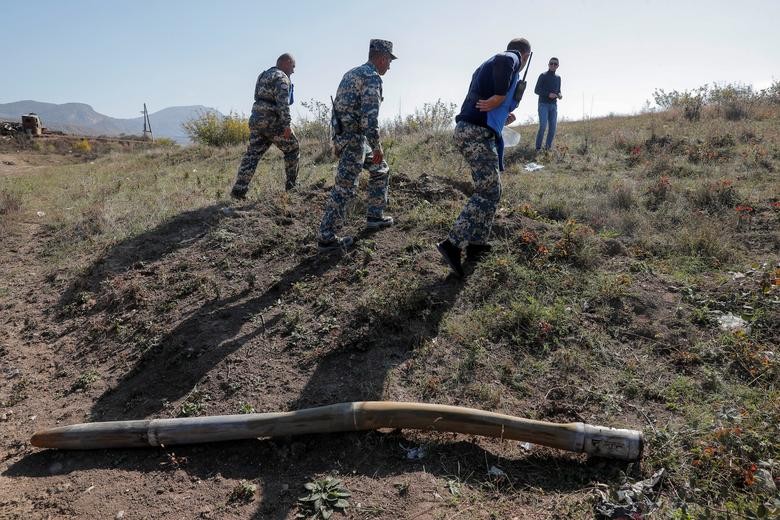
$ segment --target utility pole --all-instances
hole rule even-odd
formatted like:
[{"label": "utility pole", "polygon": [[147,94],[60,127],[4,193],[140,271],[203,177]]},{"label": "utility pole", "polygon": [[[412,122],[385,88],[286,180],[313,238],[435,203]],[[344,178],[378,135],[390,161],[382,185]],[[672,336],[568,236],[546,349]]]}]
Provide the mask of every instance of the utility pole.
[{"label": "utility pole", "polygon": [[143,134],[143,138],[144,140],[148,139],[154,141],[150,122],[146,104],[144,103],[142,114],[143,114],[143,121],[144,125]]}]

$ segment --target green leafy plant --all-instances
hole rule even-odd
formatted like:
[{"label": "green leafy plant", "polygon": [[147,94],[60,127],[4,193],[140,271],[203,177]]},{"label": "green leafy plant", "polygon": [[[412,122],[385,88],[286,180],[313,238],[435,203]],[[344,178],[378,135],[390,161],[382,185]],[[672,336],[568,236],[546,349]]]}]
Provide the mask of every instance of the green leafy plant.
[{"label": "green leafy plant", "polygon": [[298,499],[298,503],[301,510],[296,516],[296,518],[321,518],[325,520],[329,519],[335,510],[342,510],[349,507],[349,503],[346,499],[351,496],[347,489],[343,487],[342,482],[330,476],[325,478],[306,483],[304,487],[310,494]]},{"label": "green leafy plant", "polygon": [[100,379],[99,373],[93,369],[86,372],[82,373],[76,381],[72,384],[71,388],[71,392],[75,392],[81,390],[85,390],[91,386]]},{"label": "green leafy plant", "polygon": [[228,502],[242,502],[247,503],[254,500],[257,487],[251,483],[243,480],[233,488],[228,498]]},{"label": "green leafy plant", "polygon": [[239,407],[239,413],[242,414],[251,414],[255,413],[255,409],[251,404],[247,403],[241,403]]}]

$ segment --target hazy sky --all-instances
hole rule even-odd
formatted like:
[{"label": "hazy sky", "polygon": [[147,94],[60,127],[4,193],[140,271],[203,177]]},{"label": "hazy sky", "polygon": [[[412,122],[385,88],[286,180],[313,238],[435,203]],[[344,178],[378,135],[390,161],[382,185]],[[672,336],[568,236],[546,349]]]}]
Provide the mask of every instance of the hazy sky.
[{"label": "hazy sky", "polygon": [[[523,36],[530,40],[535,54],[528,76],[531,90],[551,55],[559,57],[563,96],[558,113],[569,118],[638,111],[656,88],[684,89],[715,82],[742,82],[764,87],[780,77],[780,0],[731,0],[683,1],[651,0],[464,1],[456,0],[338,1],[144,1],[121,2],[76,0],[15,2],[0,0],[0,20],[4,49],[0,56],[0,103],[29,99],[56,103],[83,102],[112,117],[136,117],[145,101],[151,112],[170,106],[200,104],[227,111],[250,112],[257,73],[272,65],[280,52],[293,52],[298,66],[293,77],[297,101],[313,98],[328,101],[345,70],[365,62],[370,37],[392,39],[397,59],[384,77],[385,97],[381,117],[388,118],[439,98],[461,104],[473,70],[486,58],[503,49],[511,38]],[[516,112],[523,121],[536,112],[536,96],[528,95]],[[294,113],[306,114],[297,102]]]}]

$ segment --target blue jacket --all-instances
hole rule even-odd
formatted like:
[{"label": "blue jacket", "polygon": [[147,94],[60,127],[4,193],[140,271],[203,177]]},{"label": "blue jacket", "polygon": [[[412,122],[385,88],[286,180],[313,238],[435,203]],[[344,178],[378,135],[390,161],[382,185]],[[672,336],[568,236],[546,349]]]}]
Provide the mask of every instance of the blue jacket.
[{"label": "blue jacket", "polygon": [[[460,112],[456,118],[456,122],[464,121],[490,129],[494,132],[500,172],[504,170],[503,157],[504,145],[501,131],[509,113],[517,107],[518,103],[514,98],[515,89],[518,83],[521,61],[520,54],[514,51],[507,51],[494,56],[482,64],[473,74],[469,90]],[[500,106],[488,112],[483,112],[476,108],[476,104],[479,99],[486,99],[494,95],[502,95],[507,97]]]},{"label": "blue jacket", "polygon": [[[486,61],[473,73],[467,96],[464,101],[460,112],[456,117],[456,122],[465,121],[482,127],[489,128],[486,112],[481,112],[476,108],[476,104],[479,99],[486,99],[494,95],[508,95],[508,91],[516,74],[520,71],[520,57],[518,52],[508,51],[497,54]],[[506,54],[513,52],[518,57],[516,61]]]},{"label": "blue jacket", "polygon": [[539,103],[557,104],[557,98],[549,99],[549,93],[560,94],[561,82],[561,78],[554,73],[548,70],[540,75],[536,84],[534,92],[539,96]]}]

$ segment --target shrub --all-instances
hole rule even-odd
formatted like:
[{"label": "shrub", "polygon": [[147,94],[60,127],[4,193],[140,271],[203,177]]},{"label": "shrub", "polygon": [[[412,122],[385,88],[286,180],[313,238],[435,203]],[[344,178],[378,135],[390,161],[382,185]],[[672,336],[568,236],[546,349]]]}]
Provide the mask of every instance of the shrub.
[{"label": "shrub", "polygon": [[732,121],[748,118],[755,115],[757,104],[775,104],[780,102],[780,82],[775,81],[769,88],[756,92],[752,86],[736,83],[709,86],[705,85],[693,90],[679,91],[675,90],[667,92],[662,89],[655,90],[653,96],[656,104],[663,109],[670,109],[681,110],[685,118],[690,121],[696,121],[701,117],[704,107],[711,107],[714,113]]},{"label": "shrub", "polygon": [[656,210],[668,197],[671,191],[671,182],[668,176],[662,175],[655,183],[648,187],[646,195],[647,195],[646,206],[652,210]]},{"label": "shrub", "polygon": [[722,230],[710,224],[706,224],[684,230],[676,235],[677,249],[681,254],[700,258],[710,265],[718,265],[733,259],[733,249],[730,243],[723,236]]},{"label": "shrub", "polygon": [[424,103],[423,108],[416,108],[414,113],[405,117],[398,116],[384,127],[386,132],[396,134],[408,134],[424,132],[433,133],[446,131],[453,126],[455,117],[458,107],[455,103],[445,103],[440,99],[433,103]]},{"label": "shrub", "polygon": [[689,121],[696,121],[700,119],[702,109],[707,99],[709,88],[707,84],[691,91],[686,90],[681,92],[676,90],[667,92],[662,89],[658,89],[653,92],[653,96],[657,105],[664,109],[677,109],[682,110],[684,117]]},{"label": "shrub", "polygon": [[582,268],[589,268],[595,265],[599,259],[599,249],[595,240],[593,229],[586,225],[580,224],[573,219],[567,219],[562,228],[562,236],[553,246],[551,250],[551,257]]},{"label": "shrub", "polygon": [[563,221],[567,219],[571,216],[572,212],[570,205],[569,200],[561,196],[553,196],[542,203],[539,208],[538,212],[541,217],[552,220],[559,221]]},{"label": "shrub", "polygon": [[311,119],[300,119],[295,126],[296,135],[301,139],[311,139],[317,141],[320,147],[321,154],[330,156],[331,148],[331,115],[332,111],[329,105],[315,99],[310,99],[308,102],[304,101],[300,105],[308,110],[312,117]]},{"label": "shrub", "polygon": [[19,212],[21,208],[21,199],[18,194],[3,189],[0,193],[0,215],[8,215]]},{"label": "shrub", "polygon": [[760,100],[773,104],[780,104],[780,80],[774,80],[772,84],[767,88],[762,90],[759,94]]},{"label": "shrub", "polygon": [[197,117],[182,124],[183,129],[193,142],[200,144],[212,146],[227,146],[248,142],[250,133],[247,118],[231,112],[228,116],[222,116],[214,112],[204,112]]},{"label": "shrub", "polygon": [[618,183],[613,188],[609,196],[609,203],[611,207],[623,210],[630,210],[635,204],[633,187],[625,183]]},{"label": "shrub", "polygon": [[154,143],[157,146],[165,148],[172,148],[178,146],[175,140],[165,137],[161,137],[159,138],[155,138]]},{"label": "shrub", "polygon": [[758,100],[760,96],[753,90],[752,86],[736,83],[719,86],[715,85],[709,94],[708,102],[716,107],[719,113],[728,120],[733,121],[748,118],[751,114],[753,106]]},{"label": "shrub", "polygon": [[733,184],[733,181],[729,179],[723,179],[718,181],[713,182],[699,186],[690,196],[692,202],[696,208],[704,210],[719,210],[725,208],[731,208],[738,202],[739,195]]},{"label": "shrub", "polygon": [[92,151],[92,147],[87,139],[82,139],[72,144],[72,148],[74,152],[86,154],[90,153]]}]

